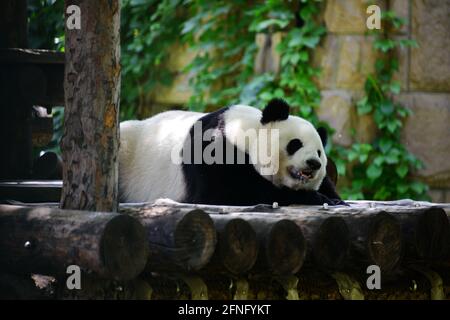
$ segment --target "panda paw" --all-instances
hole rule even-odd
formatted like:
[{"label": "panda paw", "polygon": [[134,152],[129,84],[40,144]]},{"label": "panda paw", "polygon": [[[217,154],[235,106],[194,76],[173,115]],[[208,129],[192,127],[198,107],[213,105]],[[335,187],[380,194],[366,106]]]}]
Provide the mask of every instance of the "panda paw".
[{"label": "panda paw", "polygon": [[330,199],[330,202],[332,202],[328,204],[333,205],[339,205],[350,206],[349,204],[344,201],[340,199]]}]

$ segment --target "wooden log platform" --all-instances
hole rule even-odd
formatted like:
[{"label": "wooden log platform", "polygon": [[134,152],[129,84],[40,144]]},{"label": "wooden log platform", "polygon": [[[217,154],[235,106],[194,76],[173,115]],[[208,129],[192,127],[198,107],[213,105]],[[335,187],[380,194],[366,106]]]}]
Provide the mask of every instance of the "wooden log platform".
[{"label": "wooden log platform", "polygon": [[[146,247],[150,251],[144,273],[140,274],[140,282],[145,288],[145,298],[152,292],[151,299],[191,298],[244,299],[256,298],[267,299],[351,299],[363,297],[371,299],[438,299],[450,297],[450,223],[450,204],[437,204],[407,200],[386,202],[366,201],[349,201],[349,206],[296,206],[282,207],[263,205],[242,207],[176,203],[169,200],[160,200],[155,203],[120,204],[120,212],[137,220],[144,228]],[[382,275],[382,291],[367,290],[365,282],[368,276],[365,269],[371,265],[379,265]],[[27,210],[58,210],[55,203],[29,203]],[[0,268],[9,264],[6,272],[12,272],[12,265],[25,265],[17,259],[0,259]],[[47,229],[52,234],[59,231],[52,219],[46,219]],[[119,286],[128,292],[134,290],[134,282],[124,282]],[[12,245],[0,235],[0,248],[8,248]],[[98,279],[101,288],[112,288],[117,285],[109,285]],[[7,211],[14,206],[0,206],[0,212]],[[0,217],[0,231],[7,230]],[[84,292],[82,296],[94,297],[96,294]],[[113,297],[118,295],[105,292],[105,297]],[[47,273],[57,269],[45,266]],[[12,249],[8,249],[7,257],[12,256]],[[15,235],[20,243],[26,240]],[[61,260],[55,260],[55,264],[62,264]]]}]

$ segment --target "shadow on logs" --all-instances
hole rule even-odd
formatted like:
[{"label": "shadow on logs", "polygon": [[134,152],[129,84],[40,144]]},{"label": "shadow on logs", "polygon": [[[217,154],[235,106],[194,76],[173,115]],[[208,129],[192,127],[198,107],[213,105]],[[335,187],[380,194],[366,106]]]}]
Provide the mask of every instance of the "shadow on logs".
[{"label": "shadow on logs", "polygon": [[162,207],[152,207],[136,208],[124,208],[120,211],[127,213],[136,218],[143,224],[146,230],[147,240],[149,247],[149,256],[146,271],[163,271],[167,272],[199,270],[207,264],[214,252],[216,246],[217,238],[213,220],[203,210],[195,209],[196,210],[178,208]]},{"label": "shadow on logs", "polygon": [[212,258],[205,271],[213,270],[223,271],[227,271],[235,275],[239,275],[247,272],[253,267],[257,259],[258,253],[258,242],[256,233],[248,222],[240,218],[234,218],[230,219],[227,215],[212,214],[210,215],[214,222],[218,237],[218,242],[216,250]]},{"label": "shadow on logs", "polygon": [[35,208],[4,205],[0,205],[0,267],[15,273],[37,273],[51,275],[66,275],[66,266],[74,264],[85,270],[92,270],[101,277],[118,280],[129,280],[134,278],[144,269],[147,258],[147,248],[145,240],[145,231],[142,225],[135,219],[129,216],[115,213],[105,213],[69,210],[39,207]]}]

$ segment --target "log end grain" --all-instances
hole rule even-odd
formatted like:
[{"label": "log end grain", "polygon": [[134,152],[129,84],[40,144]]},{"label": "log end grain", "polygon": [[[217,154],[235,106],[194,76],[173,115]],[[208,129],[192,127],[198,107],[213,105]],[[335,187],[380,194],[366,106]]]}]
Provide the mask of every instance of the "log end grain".
[{"label": "log end grain", "polygon": [[304,261],[306,253],[306,240],[299,226],[292,221],[283,219],[275,223],[272,227],[267,237],[266,254],[269,267],[274,274],[283,275],[294,274],[299,271]]},{"label": "log end grain", "polygon": [[450,245],[450,228],[449,219],[445,211],[441,208],[434,207],[436,208],[429,208],[419,217],[416,228],[416,240],[415,238],[417,252],[420,257],[429,260],[442,260],[449,257]]},{"label": "log end grain", "polygon": [[177,259],[187,270],[198,270],[205,266],[209,261],[214,252],[217,241],[217,236],[213,221],[208,214],[201,210],[195,209],[184,215],[178,224],[174,232],[174,240],[176,248],[180,249]]},{"label": "log end grain", "polygon": [[402,237],[402,232],[400,222],[393,216],[385,212],[381,212],[373,217],[370,223],[367,241],[367,248],[369,256],[372,262],[380,267],[384,271],[389,271],[394,269],[398,264],[401,258],[403,242]]},{"label": "log end grain", "polygon": [[318,230],[314,240],[313,251],[314,258],[317,264],[322,268],[328,270],[337,270],[343,267],[349,252],[350,244],[350,234],[348,226],[342,218],[338,217],[329,217],[323,221]]},{"label": "log end grain", "polygon": [[250,270],[256,262],[258,251],[258,242],[256,233],[249,223],[242,219],[232,219],[227,223],[222,232],[219,233],[218,249],[219,251],[220,259],[227,270],[234,274],[241,274]]},{"label": "log end grain", "polygon": [[146,239],[146,235],[144,227],[135,219],[127,215],[123,214],[112,218],[105,227],[104,232],[100,241],[100,256],[104,265],[107,274],[114,279],[121,280],[129,280],[133,279],[141,273],[145,267],[147,261],[148,249]]}]

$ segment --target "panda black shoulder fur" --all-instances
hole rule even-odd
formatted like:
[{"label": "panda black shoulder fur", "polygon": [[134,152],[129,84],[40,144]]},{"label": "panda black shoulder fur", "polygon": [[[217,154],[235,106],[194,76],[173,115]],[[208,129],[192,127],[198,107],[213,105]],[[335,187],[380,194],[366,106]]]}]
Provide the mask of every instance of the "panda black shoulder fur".
[{"label": "panda black shoulder fur", "polygon": [[327,158],[324,149],[327,137],[324,128],[315,129],[311,123],[299,117],[289,115],[289,106],[283,100],[275,99],[270,101],[263,111],[249,106],[239,105],[224,108],[208,114],[182,111],[168,111],[142,121],[128,121],[121,123],[121,145],[119,155],[119,186],[121,202],[151,202],[159,198],[168,198],[180,202],[225,205],[242,205],[271,204],[277,201],[280,205],[301,204],[319,205],[325,203],[333,205],[342,203],[326,173]]}]

